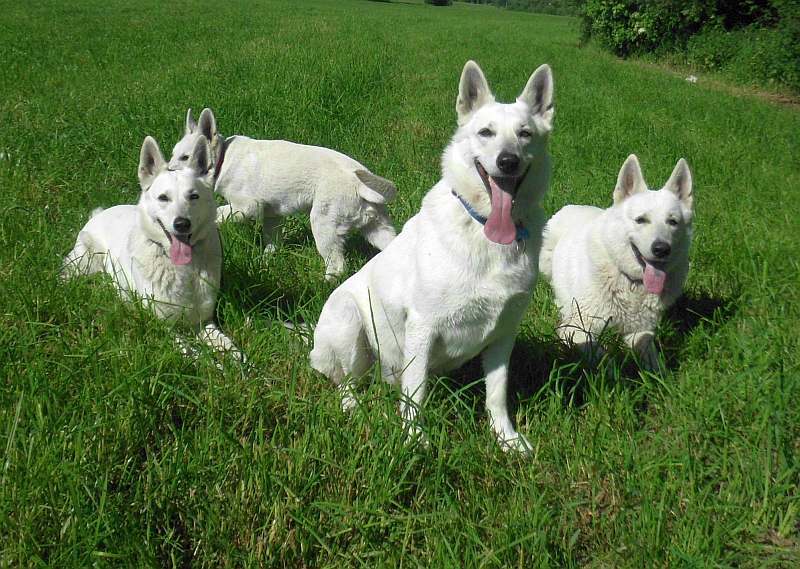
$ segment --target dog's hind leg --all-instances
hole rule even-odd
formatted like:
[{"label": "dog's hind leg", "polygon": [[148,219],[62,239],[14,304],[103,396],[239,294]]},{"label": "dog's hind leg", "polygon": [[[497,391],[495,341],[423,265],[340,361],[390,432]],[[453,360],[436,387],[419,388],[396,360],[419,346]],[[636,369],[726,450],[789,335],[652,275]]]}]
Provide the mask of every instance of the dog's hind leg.
[{"label": "dog's hind leg", "polygon": [[586,330],[579,324],[563,323],[557,329],[557,334],[565,344],[572,346],[578,349],[584,361],[588,364],[592,366],[596,365],[602,358],[605,352],[590,331]]},{"label": "dog's hind leg", "polygon": [[339,224],[328,215],[328,209],[326,205],[319,206],[315,204],[311,209],[310,219],[312,231],[318,251],[324,260],[326,267],[325,279],[329,281],[334,280],[344,272],[345,268],[344,245],[348,227]]},{"label": "dog's hind leg", "polygon": [[367,373],[374,360],[371,349],[363,329],[363,324],[357,306],[347,293],[337,295],[335,291],[326,304],[314,332],[314,347],[310,354],[311,366],[336,384],[340,394],[342,407],[345,411],[349,411],[357,404],[353,390],[354,384]]},{"label": "dog's hind leg", "polygon": [[60,274],[62,279],[67,280],[79,275],[86,275],[103,271],[105,262],[105,253],[95,251],[94,242],[90,234],[85,231],[81,231],[78,235],[74,248],[65,257],[62,263]]}]

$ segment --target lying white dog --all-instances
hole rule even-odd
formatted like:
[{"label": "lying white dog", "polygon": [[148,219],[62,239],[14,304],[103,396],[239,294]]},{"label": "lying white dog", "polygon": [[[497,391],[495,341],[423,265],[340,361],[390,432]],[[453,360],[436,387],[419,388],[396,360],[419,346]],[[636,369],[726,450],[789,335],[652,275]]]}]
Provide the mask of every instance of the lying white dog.
[{"label": "lying white dog", "polygon": [[688,272],[693,212],[692,178],[686,160],[680,159],[666,185],[658,191],[648,190],[636,156],[631,154],[622,166],[614,193],[614,205],[608,209],[572,205],[563,207],[546,225],[540,259],[540,270],[550,280],[562,318],[558,333],[563,340],[573,342],[594,360],[599,353],[594,337],[608,326],[623,335],[627,344],[637,352],[645,368],[654,369],[658,366],[658,356],[653,341],[655,329],[662,314],[680,295]]},{"label": "lying white dog", "polygon": [[[104,272],[110,274],[120,294],[127,299],[137,296],[162,319],[185,322],[207,343],[217,351],[227,351],[240,358],[238,350],[213,322],[222,264],[222,251],[215,219],[216,207],[209,179],[212,164],[209,143],[203,138],[198,139],[189,154],[186,168],[177,172],[169,169],[155,140],[148,136],[142,145],[138,173],[142,193],[137,205],[118,205],[105,210],[98,208],[78,235],[74,248],[64,259],[62,275],[67,278],[78,275]],[[189,349],[179,340],[184,350]]]},{"label": "lying white dog", "polygon": [[537,69],[514,104],[496,103],[479,65],[469,60],[462,71],[456,108],[459,126],[442,159],[443,179],[425,195],[420,212],[410,219],[394,241],[333,292],[325,304],[315,331],[311,365],[341,387],[343,408],[354,406],[352,382],[363,376],[377,359],[387,382],[399,383],[402,390],[401,413],[411,433],[419,433],[416,416],[425,394],[428,373],[452,370],[481,353],[486,374],[486,404],[497,439],[507,448],[526,450],[530,445],[515,429],[508,414],[506,396],[509,358],[536,279],[541,232],[546,218],[539,204],[549,184],[550,162],[545,148],[552,125],[553,80],[547,64]]},{"label": "lying white dog", "polygon": [[187,113],[184,137],[174,147],[170,168],[181,168],[189,158],[189,152],[199,137],[204,136],[210,141],[215,167],[215,190],[230,203],[219,208],[217,222],[229,219],[261,219],[265,252],[274,251],[274,240],[282,218],[295,213],[310,211],[311,229],[319,252],[326,264],[326,278],[333,279],[342,274],[345,268],[344,245],[347,234],[354,229],[360,230],[371,244],[382,251],[397,234],[384,206],[395,197],[396,189],[393,183],[372,173],[358,162],[341,153],[325,148],[298,144],[281,140],[256,140],[240,135],[225,139],[218,132],[215,118],[211,110],[204,108],[196,124],[190,108]]}]

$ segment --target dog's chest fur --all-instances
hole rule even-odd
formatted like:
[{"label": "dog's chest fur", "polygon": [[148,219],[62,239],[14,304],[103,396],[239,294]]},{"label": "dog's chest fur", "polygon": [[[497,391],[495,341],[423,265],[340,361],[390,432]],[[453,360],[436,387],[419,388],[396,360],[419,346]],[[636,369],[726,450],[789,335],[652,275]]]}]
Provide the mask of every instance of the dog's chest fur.
[{"label": "dog's chest fur", "polygon": [[416,283],[415,298],[420,299],[431,320],[437,338],[431,354],[431,368],[445,371],[459,366],[479,353],[490,343],[504,335],[513,334],[528,304],[537,273],[537,262],[541,225],[529,228],[533,239],[509,245],[499,245],[489,242],[483,234],[482,227],[462,211],[460,203],[445,188],[431,193],[430,203],[423,206],[418,225],[419,248],[430,248],[430,255],[417,255],[417,270],[420,277]]},{"label": "dog's chest fur", "polygon": [[213,233],[205,240],[194,246],[193,259],[188,265],[176,266],[171,262],[168,252],[160,245],[142,235],[137,235],[132,242],[134,279],[139,293],[145,298],[144,303],[154,310],[159,317],[170,321],[183,320],[189,325],[197,326],[213,317],[221,269],[221,257],[213,254],[213,247],[209,247],[209,240],[219,238]]},{"label": "dog's chest fur", "polygon": [[598,285],[592,290],[594,298],[587,299],[594,311],[586,307],[589,314],[603,317],[611,327],[624,334],[654,329],[667,306],[661,296],[649,293],[645,289],[642,281],[633,281],[616,270],[605,270],[599,267],[594,278]]}]

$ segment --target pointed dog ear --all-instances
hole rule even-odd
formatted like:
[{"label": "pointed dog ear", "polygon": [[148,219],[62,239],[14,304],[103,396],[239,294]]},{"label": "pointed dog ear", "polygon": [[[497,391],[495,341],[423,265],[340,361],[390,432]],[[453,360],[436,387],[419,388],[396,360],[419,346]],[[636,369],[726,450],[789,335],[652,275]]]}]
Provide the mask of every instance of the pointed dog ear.
[{"label": "pointed dog ear", "polygon": [[138,176],[141,188],[144,192],[151,186],[154,180],[167,166],[166,162],[155,139],[148,135],[144,140],[140,153],[140,158],[138,170]]},{"label": "pointed dog ear", "polygon": [[689,210],[693,210],[693,183],[690,169],[685,159],[681,158],[677,163],[671,175],[664,188],[669,190],[676,194],[679,199]]},{"label": "pointed dog ear", "polygon": [[632,153],[626,160],[620,170],[613,196],[615,205],[620,203],[635,193],[646,191],[647,187],[645,182],[637,156]]},{"label": "pointed dog ear", "polygon": [[470,60],[465,65],[462,72],[459,85],[459,93],[457,99],[456,108],[458,116],[458,124],[461,125],[465,123],[471,114],[486,103],[494,101],[494,98],[489,89],[488,83],[481,69],[474,61]]},{"label": "pointed dog ear", "polygon": [[197,127],[197,123],[195,121],[193,117],[192,110],[190,107],[187,111],[185,123],[185,135],[192,134]]},{"label": "pointed dog ear", "polygon": [[553,103],[553,93],[554,89],[552,73],[550,66],[544,63],[531,75],[525,87],[517,100],[526,103],[534,116],[539,117],[541,126],[547,131],[551,131],[554,112]]},{"label": "pointed dog ear", "polygon": [[200,115],[198,123],[198,132],[207,138],[209,142],[213,142],[217,135],[217,124],[213,112],[208,108],[204,108]]},{"label": "pointed dog ear", "polygon": [[205,137],[198,137],[193,148],[189,162],[188,167],[192,169],[200,175],[206,175],[212,167],[210,143]]}]

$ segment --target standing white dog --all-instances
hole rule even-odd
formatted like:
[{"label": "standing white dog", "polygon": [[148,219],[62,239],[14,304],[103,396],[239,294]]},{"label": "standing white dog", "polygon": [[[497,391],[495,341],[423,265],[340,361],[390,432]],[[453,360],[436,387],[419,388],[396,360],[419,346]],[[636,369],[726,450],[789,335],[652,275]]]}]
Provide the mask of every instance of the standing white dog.
[{"label": "standing white dog", "polygon": [[186,119],[185,134],[174,148],[169,167],[179,168],[186,164],[191,149],[199,137],[204,136],[210,141],[215,168],[215,190],[230,203],[219,208],[217,222],[229,219],[258,219],[262,220],[263,242],[266,254],[274,251],[274,240],[282,218],[295,213],[310,211],[311,229],[319,252],[326,264],[326,278],[330,280],[342,274],[345,268],[344,245],[347,234],[356,229],[360,230],[371,244],[382,251],[397,234],[384,206],[395,197],[396,188],[392,182],[372,173],[357,161],[341,153],[322,147],[303,145],[281,140],[257,140],[237,135],[226,139],[218,133],[215,117],[210,109],[204,109],[196,124],[189,108]]},{"label": "standing white dog", "polygon": [[169,169],[155,140],[148,136],[142,145],[138,173],[142,193],[138,205],[118,205],[105,210],[97,209],[79,234],[74,248],[64,259],[62,274],[66,279],[76,275],[103,272],[110,274],[120,294],[126,299],[136,295],[161,318],[188,324],[202,340],[218,351],[228,351],[241,358],[238,350],[213,322],[222,264],[222,251],[215,219],[216,207],[209,179],[209,171],[212,165],[209,144],[204,138],[198,139],[191,150],[185,170],[175,171]]},{"label": "standing white dog", "polygon": [[341,387],[343,408],[355,405],[351,382],[363,376],[377,359],[387,382],[400,384],[402,390],[401,413],[411,433],[419,433],[416,416],[424,397],[428,373],[452,370],[481,353],[486,374],[486,404],[494,431],[503,447],[526,450],[530,445],[515,429],[507,411],[506,391],[510,355],[536,279],[540,238],[545,218],[540,202],[549,184],[550,162],[546,147],[553,120],[553,82],[549,65],[539,66],[514,104],[496,103],[479,65],[469,60],[462,71],[456,107],[459,126],[442,159],[443,178],[425,195],[420,212],[410,219],[396,239],[331,294],[324,307],[315,330],[311,365]]},{"label": "standing white dog", "polygon": [[572,342],[594,359],[598,354],[594,337],[607,327],[622,333],[627,344],[638,353],[644,366],[654,370],[658,365],[658,356],[653,341],[655,329],[662,314],[680,295],[688,272],[693,212],[692,178],[686,160],[680,159],[665,186],[657,191],[648,190],[636,155],[630,155],[620,170],[611,208],[604,210],[595,207],[570,205],[562,208],[546,225],[540,259],[540,270],[550,281],[563,319],[557,332],[563,340]]}]

